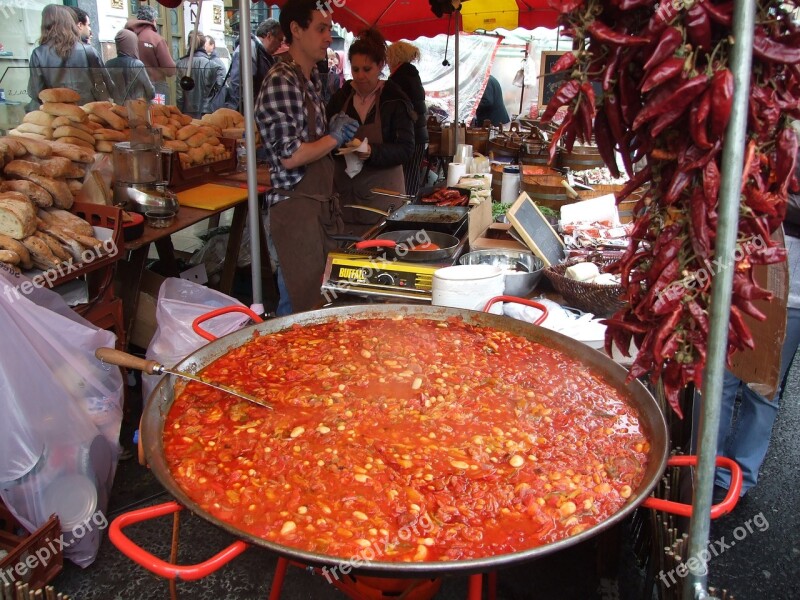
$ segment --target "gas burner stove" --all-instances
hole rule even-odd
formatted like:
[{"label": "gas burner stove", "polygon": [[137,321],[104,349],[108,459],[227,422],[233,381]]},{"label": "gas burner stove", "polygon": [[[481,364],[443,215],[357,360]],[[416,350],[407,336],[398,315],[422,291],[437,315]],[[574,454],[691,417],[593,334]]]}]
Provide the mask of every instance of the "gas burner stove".
[{"label": "gas burner stove", "polygon": [[[351,247],[329,253],[322,285],[322,293],[328,302],[334,302],[343,295],[352,295],[370,298],[381,298],[411,302],[430,303],[432,298],[432,284],[434,272],[440,268],[454,265],[467,248],[468,238],[466,227],[458,233],[459,243],[450,259],[437,262],[414,262],[388,258],[382,251],[358,250]],[[368,233],[365,239],[370,239],[386,230],[380,229]]]}]

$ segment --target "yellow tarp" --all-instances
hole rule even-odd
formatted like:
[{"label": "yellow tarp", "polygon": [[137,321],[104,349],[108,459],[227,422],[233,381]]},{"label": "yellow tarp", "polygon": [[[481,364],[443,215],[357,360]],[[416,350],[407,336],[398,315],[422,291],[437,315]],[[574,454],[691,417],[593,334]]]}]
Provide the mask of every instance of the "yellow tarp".
[{"label": "yellow tarp", "polygon": [[481,29],[490,31],[499,28],[504,28],[510,30],[517,29],[519,20],[518,16],[519,12],[516,0],[470,0],[463,3],[461,11],[463,30],[469,32]]}]

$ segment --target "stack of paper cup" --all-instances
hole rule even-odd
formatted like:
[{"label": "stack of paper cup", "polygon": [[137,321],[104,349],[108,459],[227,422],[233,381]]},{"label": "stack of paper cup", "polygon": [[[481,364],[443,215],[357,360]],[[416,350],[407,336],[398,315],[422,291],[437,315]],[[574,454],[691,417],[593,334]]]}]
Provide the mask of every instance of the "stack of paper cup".
[{"label": "stack of paper cup", "polygon": [[465,163],[453,162],[454,163],[449,163],[448,167],[447,180],[446,179],[447,186],[452,186],[456,185],[461,177],[466,174],[467,170]]}]

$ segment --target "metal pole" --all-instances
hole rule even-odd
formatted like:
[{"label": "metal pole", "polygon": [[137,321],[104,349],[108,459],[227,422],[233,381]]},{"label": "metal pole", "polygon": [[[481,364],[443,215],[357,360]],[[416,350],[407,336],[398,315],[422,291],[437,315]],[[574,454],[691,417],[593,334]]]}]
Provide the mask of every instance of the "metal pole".
[{"label": "metal pole", "polygon": [[734,256],[738,226],[738,217],[745,146],[756,3],[752,0],[735,0],[733,20],[733,44],[731,56],[731,70],[734,76],[735,88],[732,113],[726,134],[722,158],[719,218],[715,248],[717,272],[713,274],[710,316],[711,324],[703,389],[698,452],[698,465],[694,474],[694,498],[687,557],[696,568],[689,570],[683,588],[683,598],[707,598],[707,565],[705,559],[709,535],[716,453],[732,291]]},{"label": "metal pole", "polygon": [[263,296],[261,278],[261,260],[260,243],[261,221],[257,182],[255,124],[253,97],[252,60],[250,10],[250,0],[240,0],[240,35],[239,40],[241,67],[241,89],[245,126],[245,137],[247,160],[248,219],[251,253],[252,292],[252,310],[259,315],[264,313]]},{"label": "metal pole", "polygon": [[454,17],[455,23],[454,53],[455,73],[454,113],[455,113],[454,123],[455,129],[455,147],[456,149],[459,142],[458,136],[459,126],[459,71],[460,49],[460,8],[455,11]]}]

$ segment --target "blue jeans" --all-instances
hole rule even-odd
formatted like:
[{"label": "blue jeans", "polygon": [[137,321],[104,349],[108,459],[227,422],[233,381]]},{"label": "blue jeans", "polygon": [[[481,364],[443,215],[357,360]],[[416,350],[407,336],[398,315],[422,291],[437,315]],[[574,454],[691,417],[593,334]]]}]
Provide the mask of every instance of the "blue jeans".
[{"label": "blue jeans", "polygon": [[[748,490],[756,485],[760,467],[766,455],[773,427],[778,411],[784,380],[800,342],[800,308],[788,308],[786,335],[782,349],[778,388],[772,401],[756,393],[730,372],[726,371],[723,382],[722,400],[718,436],[717,454],[736,460],[741,468],[743,476],[742,495]],[[715,476],[715,484],[727,489],[730,484],[730,473],[723,469],[717,469]],[[734,409],[737,393],[741,387],[742,398],[734,423]]]}]

